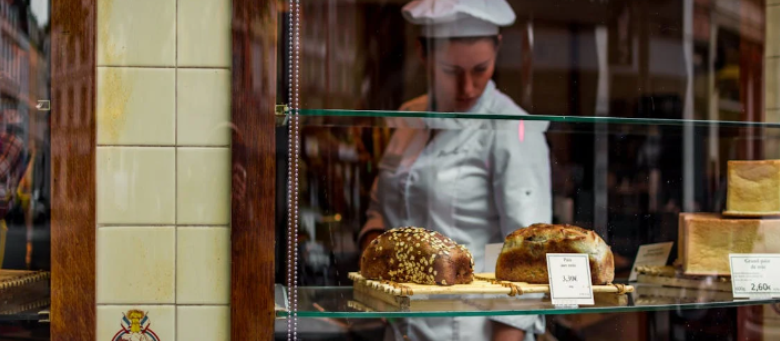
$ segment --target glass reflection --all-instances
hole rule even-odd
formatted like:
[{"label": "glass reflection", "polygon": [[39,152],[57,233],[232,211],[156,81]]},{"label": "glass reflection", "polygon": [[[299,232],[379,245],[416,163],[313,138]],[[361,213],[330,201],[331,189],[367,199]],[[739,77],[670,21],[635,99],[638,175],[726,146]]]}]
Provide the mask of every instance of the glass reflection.
[{"label": "glass reflection", "polygon": [[41,0],[31,1],[0,1],[0,23],[2,30],[0,37],[0,113],[2,120],[0,127],[0,203],[2,219],[3,269],[28,270],[49,270],[49,225],[48,221],[49,179],[49,113],[44,102],[38,110],[39,100],[49,100],[49,2]]}]

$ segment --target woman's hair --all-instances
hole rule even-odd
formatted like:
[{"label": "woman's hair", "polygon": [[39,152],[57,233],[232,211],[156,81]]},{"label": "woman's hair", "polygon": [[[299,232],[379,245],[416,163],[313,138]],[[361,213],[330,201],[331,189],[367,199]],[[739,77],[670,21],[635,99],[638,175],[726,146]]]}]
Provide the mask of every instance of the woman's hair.
[{"label": "woman's hair", "polygon": [[448,43],[461,43],[472,44],[482,40],[489,40],[493,42],[495,47],[498,47],[500,42],[498,35],[493,35],[491,36],[460,37],[440,38],[435,38],[419,37],[419,43],[421,44],[423,57],[427,57],[429,50],[441,45]]}]

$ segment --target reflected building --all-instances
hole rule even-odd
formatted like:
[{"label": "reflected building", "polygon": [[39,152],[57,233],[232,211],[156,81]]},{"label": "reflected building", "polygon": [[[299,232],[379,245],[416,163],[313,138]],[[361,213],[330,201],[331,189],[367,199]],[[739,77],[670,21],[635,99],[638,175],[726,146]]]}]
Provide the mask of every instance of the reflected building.
[{"label": "reflected building", "polygon": [[4,268],[22,269],[26,268],[49,269],[49,233],[48,210],[51,190],[49,185],[51,176],[50,157],[50,112],[36,109],[39,100],[50,100],[50,26],[48,17],[42,18],[43,23],[32,10],[30,0],[0,0],[0,114],[6,126],[10,125],[14,127],[12,132],[24,142],[19,166],[12,183],[17,193],[18,216],[5,217],[11,227],[6,245],[6,257],[3,264]]}]

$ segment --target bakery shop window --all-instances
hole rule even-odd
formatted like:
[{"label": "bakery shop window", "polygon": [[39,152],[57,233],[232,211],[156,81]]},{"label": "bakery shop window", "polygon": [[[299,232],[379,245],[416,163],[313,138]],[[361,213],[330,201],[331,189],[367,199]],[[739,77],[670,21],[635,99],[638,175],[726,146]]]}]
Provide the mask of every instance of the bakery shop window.
[{"label": "bakery shop window", "polygon": [[[360,281],[391,282],[388,292],[407,292],[403,283],[450,287],[472,283],[514,282],[546,285],[549,281],[545,253],[587,253],[592,286],[624,295],[640,287],[630,276],[679,285],[644,293],[623,307],[657,304],[677,305],[706,299],[725,303],[733,298],[709,296],[699,283],[729,283],[728,253],[780,252],[760,239],[774,229],[778,178],[776,160],[780,158],[780,116],[777,109],[774,30],[776,5],[752,0],[706,1],[630,1],[432,0],[385,2],[359,1],[302,1],[301,67],[307,76],[300,78],[300,161],[295,167],[298,195],[298,286],[332,286],[352,288]],[[626,339],[657,332],[660,325],[673,324],[698,337],[739,334],[744,326],[714,322],[716,314],[734,321],[745,312],[736,308],[702,309],[707,317],[655,315],[642,306],[637,318],[654,322],[625,328]],[[526,335],[551,333],[562,339],[589,328],[552,316],[544,329],[523,325]],[[634,268],[643,246],[672,242],[668,257],[656,267]],[[289,268],[282,263],[277,270],[277,282],[287,283]],[[686,283],[704,291],[686,297],[679,283]],[[287,198],[279,197],[279,217],[287,217]],[[278,235],[287,234],[288,218],[279,218]],[[523,287],[508,285],[510,294],[523,296]],[[354,305],[382,311],[356,299]],[[277,257],[287,258],[286,242]],[[729,284],[714,290],[730,294]],[[289,130],[279,129],[285,141]],[[283,171],[279,183],[289,180]]]}]

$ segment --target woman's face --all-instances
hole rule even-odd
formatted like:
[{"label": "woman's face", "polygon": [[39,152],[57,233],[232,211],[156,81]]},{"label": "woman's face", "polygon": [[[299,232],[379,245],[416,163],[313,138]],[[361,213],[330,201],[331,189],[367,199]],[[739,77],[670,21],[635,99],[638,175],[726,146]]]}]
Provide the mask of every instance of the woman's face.
[{"label": "woman's face", "polygon": [[433,53],[422,58],[427,66],[433,93],[436,101],[436,110],[443,112],[465,112],[472,108],[482,94],[488,82],[492,77],[494,72],[496,55],[498,49],[495,42],[490,38],[469,41],[449,41],[437,44]]}]

